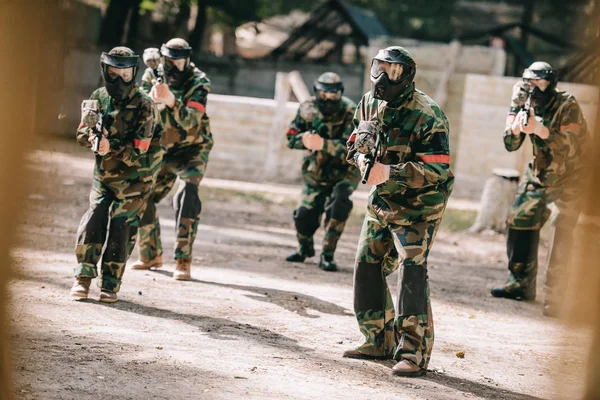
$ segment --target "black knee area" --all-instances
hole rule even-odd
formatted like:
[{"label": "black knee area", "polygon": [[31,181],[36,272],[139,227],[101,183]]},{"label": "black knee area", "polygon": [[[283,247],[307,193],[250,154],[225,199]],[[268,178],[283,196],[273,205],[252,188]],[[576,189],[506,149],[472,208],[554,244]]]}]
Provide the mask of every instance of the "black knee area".
[{"label": "black knee area", "polygon": [[129,255],[128,247],[132,234],[137,228],[131,226],[122,221],[111,220],[109,233],[105,251],[103,257],[103,261],[124,262],[126,261]]},{"label": "black knee area", "polygon": [[509,229],[507,237],[507,253],[509,261],[519,263],[528,263],[537,260],[537,256],[540,232],[539,230],[523,230]]},{"label": "black knee area", "polygon": [[104,243],[106,235],[106,230],[108,225],[109,211],[110,203],[101,203],[92,205],[84,215],[78,229],[77,236],[86,238],[82,241],[85,243]]},{"label": "black knee area", "polygon": [[198,194],[198,185],[186,182],[182,190],[177,193],[174,200],[176,213],[182,218],[198,218],[201,212],[202,204]]},{"label": "black knee area", "polygon": [[358,263],[355,268],[354,281],[354,308],[356,312],[371,310],[380,311],[384,311],[386,304],[385,279],[383,273],[381,264],[371,263]]},{"label": "black knee area", "polygon": [[334,219],[341,221],[346,221],[350,214],[353,207],[353,204],[349,197],[350,197],[351,193],[347,187],[343,186],[338,186],[333,189],[332,193],[329,198],[326,207],[326,211],[329,218]]},{"label": "black knee area", "polygon": [[156,205],[151,198],[148,202],[147,207],[140,221],[140,226],[143,226],[150,225],[154,223],[154,218],[156,211]]},{"label": "black knee area", "polygon": [[318,212],[314,209],[309,209],[301,205],[297,210],[294,211],[293,217],[295,225],[297,232],[303,235],[308,236],[312,236],[319,227],[319,216]]},{"label": "black knee area", "polygon": [[398,311],[400,316],[419,315],[425,315],[427,312],[427,268],[423,265],[417,265],[410,264],[402,266],[401,274],[402,278],[400,285],[400,291],[398,299]]}]

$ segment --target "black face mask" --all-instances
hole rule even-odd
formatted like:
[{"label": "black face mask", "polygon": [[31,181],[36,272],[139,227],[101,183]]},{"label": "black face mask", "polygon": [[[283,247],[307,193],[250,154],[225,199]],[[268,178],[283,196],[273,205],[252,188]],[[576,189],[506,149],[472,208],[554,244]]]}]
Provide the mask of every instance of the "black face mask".
[{"label": "black face mask", "polygon": [[182,72],[177,67],[173,65],[173,66],[167,70],[165,66],[165,75],[167,82],[169,86],[175,89],[179,89],[183,86],[187,79],[190,73],[191,69],[188,65]]},{"label": "black face mask", "polygon": [[339,111],[340,110],[341,102],[340,100],[327,100],[317,99],[317,106],[319,110],[324,116],[328,117],[333,115]]},{"label": "black face mask", "polygon": [[372,94],[374,98],[383,100],[387,102],[392,102],[400,97],[412,82],[413,81],[402,80],[396,83],[392,83],[389,79],[387,73],[383,73],[377,78],[371,78],[372,86]]},{"label": "black face mask", "polygon": [[545,91],[541,91],[538,87],[535,87],[531,93],[531,104],[536,108],[544,108],[550,101],[552,99],[554,90],[552,90],[549,86]]},{"label": "black face mask", "polygon": [[117,102],[121,102],[127,98],[133,88],[135,84],[135,79],[128,83],[119,77],[111,81],[104,79],[105,83],[105,87],[109,95]]}]

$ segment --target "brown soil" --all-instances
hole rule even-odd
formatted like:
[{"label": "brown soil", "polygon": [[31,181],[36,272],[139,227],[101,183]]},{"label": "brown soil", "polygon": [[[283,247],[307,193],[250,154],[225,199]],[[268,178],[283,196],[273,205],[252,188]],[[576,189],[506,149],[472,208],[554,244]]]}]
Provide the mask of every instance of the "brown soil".
[{"label": "brown soil", "polygon": [[[532,399],[561,398],[552,373],[555,360],[567,367],[560,387],[574,399],[581,389],[583,365],[579,361],[587,336],[569,331],[569,341],[561,339],[566,330],[541,314],[541,304],[492,299],[488,290],[506,277],[504,237],[496,234],[476,235],[443,230],[439,234],[430,257],[430,274],[436,334],[436,342],[428,376],[421,379],[394,378],[389,372],[393,362],[368,362],[341,358],[342,351],[359,343],[360,336],[352,311],[352,266],[364,203],[358,201],[336,257],[341,271],[332,274],[318,270],[315,258],[303,264],[288,264],[282,260],[296,246],[291,217],[294,200],[278,193],[260,193],[202,187],[203,214],[194,250],[192,282],[177,282],[172,279],[173,261],[156,271],[126,271],[118,302],[112,305],[98,304],[95,284],[90,300],[74,303],[68,296],[75,260],[73,249],[78,220],[86,209],[91,179],[92,156],[69,142],[52,141],[47,148],[30,156],[37,180],[25,207],[20,244],[14,251],[16,278],[10,283],[16,396],[20,399],[224,399],[235,398],[278,399]],[[173,246],[174,216],[166,201],[160,208],[165,249]],[[396,274],[388,280],[395,289]]]}]

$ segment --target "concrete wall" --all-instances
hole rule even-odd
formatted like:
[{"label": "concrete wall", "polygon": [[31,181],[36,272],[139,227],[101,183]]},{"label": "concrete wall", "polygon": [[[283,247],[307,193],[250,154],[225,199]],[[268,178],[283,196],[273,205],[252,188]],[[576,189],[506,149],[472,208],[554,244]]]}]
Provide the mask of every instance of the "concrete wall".
[{"label": "concrete wall", "polygon": [[360,65],[326,65],[271,61],[265,60],[246,60],[238,58],[220,58],[202,55],[195,60],[198,67],[206,72],[211,81],[213,93],[231,95],[265,98],[273,99],[275,90],[275,79],[277,72],[289,72],[293,70],[299,71],[306,85],[312,90],[313,82],[324,72],[331,71],[339,74],[345,85],[345,95],[356,101],[362,97],[364,84],[364,67]]},{"label": "concrete wall", "polygon": [[[284,121],[280,126],[274,126],[276,106],[276,100],[211,94],[208,101],[207,112],[211,120],[211,127],[215,141],[215,145],[211,153],[206,175],[213,178],[240,180],[255,182],[265,181],[265,168],[270,158],[274,157],[276,168],[275,181],[290,183],[299,181],[301,161],[305,151],[287,149],[286,137],[287,125],[295,116],[299,104],[291,102],[286,103]],[[269,135],[271,128],[280,133],[275,148],[275,154],[267,154]]]},{"label": "concrete wall", "polygon": [[[458,136],[458,141],[451,150],[456,153],[456,162],[454,166],[454,172],[456,176],[454,196],[479,199],[486,179],[490,177],[494,168],[509,168],[521,171],[532,156],[531,146],[528,140],[523,148],[516,152],[507,152],[504,147],[502,138],[513,86],[517,79],[513,77],[494,77],[468,74],[464,82],[464,97],[461,116],[461,129]],[[577,99],[587,120],[588,127],[595,127],[596,111],[599,95],[597,87],[575,84],[560,83],[558,88],[571,92]]]}]

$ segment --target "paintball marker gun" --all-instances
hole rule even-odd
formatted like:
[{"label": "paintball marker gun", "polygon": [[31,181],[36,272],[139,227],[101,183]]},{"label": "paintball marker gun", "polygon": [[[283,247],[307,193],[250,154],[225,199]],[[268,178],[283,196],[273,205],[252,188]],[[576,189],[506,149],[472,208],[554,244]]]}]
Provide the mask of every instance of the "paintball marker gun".
[{"label": "paintball marker gun", "polygon": [[157,83],[163,83],[164,72],[162,63],[161,62],[161,56],[160,52],[158,48],[148,48],[144,50],[143,56],[143,60],[145,64],[148,68],[152,69],[154,74],[156,78]]},{"label": "paintball marker gun", "polygon": [[531,98],[532,88],[530,82],[524,81],[519,87],[518,92],[515,99],[515,103],[520,106],[524,113],[522,120],[522,125],[527,127],[530,114],[531,104]]},{"label": "paintball marker gun", "polygon": [[381,145],[380,134],[376,135],[375,145],[370,153],[365,154],[366,162],[365,166],[365,170],[362,177],[362,184],[366,184],[369,178],[370,173],[372,168],[374,164],[377,160],[380,152]]},{"label": "paintball marker gun", "polygon": [[362,183],[366,185],[372,168],[380,155],[382,146],[381,139],[381,135],[378,121],[361,121],[357,129],[357,139],[355,143],[355,147],[358,152],[365,155],[366,163],[364,172],[362,178]]},{"label": "paintball marker gun", "polygon": [[92,142],[92,150],[97,154],[99,150],[100,142],[102,138],[103,130],[102,121],[102,117],[100,113],[99,103],[98,100],[83,100],[81,107],[82,115],[81,122],[87,127],[91,129],[94,135],[94,139]]}]

